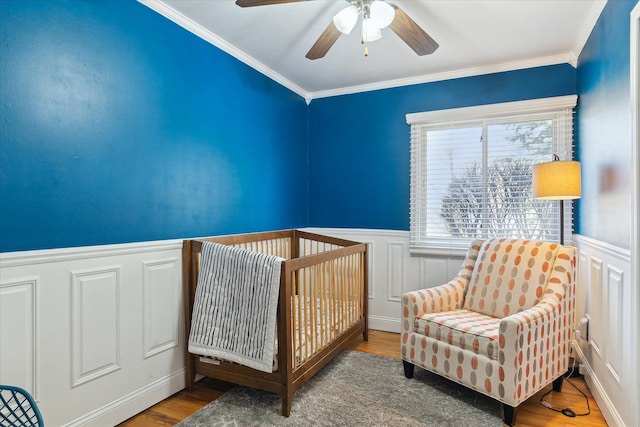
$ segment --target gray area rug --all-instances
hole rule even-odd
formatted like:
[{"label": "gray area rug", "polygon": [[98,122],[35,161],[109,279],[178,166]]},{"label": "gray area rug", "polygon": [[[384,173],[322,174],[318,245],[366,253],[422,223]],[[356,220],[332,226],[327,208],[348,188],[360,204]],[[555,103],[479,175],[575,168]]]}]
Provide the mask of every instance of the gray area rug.
[{"label": "gray area rug", "polygon": [[295,393],[290,417],[282,417],[281,412],[281,397],[275,394],[248,388],[237,386],[177,425],[181,427],[226,426],[394,426],[503,426],[501,418],[501,405],[494,400],[422,369],[416,368],[414,378],[409,380],[404,377],[402,364],[400,360],[354,351],[345,350]]}]

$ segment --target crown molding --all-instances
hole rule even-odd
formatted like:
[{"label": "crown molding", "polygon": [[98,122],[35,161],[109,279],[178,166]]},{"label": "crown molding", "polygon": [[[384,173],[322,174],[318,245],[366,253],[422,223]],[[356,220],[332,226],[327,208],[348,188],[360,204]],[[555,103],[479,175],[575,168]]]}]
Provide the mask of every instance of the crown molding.
[{"label": "crown molding", "polygon": [[583,49],[587,42],[589,37],[599,18],[606,5],[608,0],[600,0],[594,2],[590,11],[573,45],[571,52],[575,59],[575,64],[571,64],[577,67],[577,61]]},{"label": "crown molding", "polygon": [[575,67],[574,55],[570,53],[565,54],[524,60],[486,66],[468,68],[446,72],[429,74],[401,79],[391,80],[369,84],[347,87],[309,93],[313,99],[344,95],[377,90],[440,81],[511,71],[523,69],[568,63]]},{"label": "crown molding", "polygon": [[160,0],[136,0],[140,3],[144,5],[199,37],[213,45],[271,79],[292,91],[305,99],[308,105],[311,99],[308,92],[261,62],[247,54],[241,50],[230,44],[215,34],[184,15],[169,6]]}]

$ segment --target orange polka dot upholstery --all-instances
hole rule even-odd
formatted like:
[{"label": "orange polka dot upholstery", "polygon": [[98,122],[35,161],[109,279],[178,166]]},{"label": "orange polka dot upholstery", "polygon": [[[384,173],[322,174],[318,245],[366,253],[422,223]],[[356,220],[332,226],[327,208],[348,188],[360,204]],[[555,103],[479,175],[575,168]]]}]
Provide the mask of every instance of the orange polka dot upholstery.
[{"label": "orange polka dot upholstery", "polygon": [[551,269],[559,248],[558,244],[538,241],[496,239],[486,241],[482,244],[466,295],[463,307],[467,309],[488,315],[501,318],[531,307],[541,299],[551,273]]},{"label": "orange polka dot upholstery", "polygon": [[[568,370],[571,333],[574,317],[576,268],[576,248],[556,244],[522,240],[473,241],[459,272],[453,280],[441,286],[405,293],[402,298],[401,353],[404,360],[448,378],[515,407]],[[515,283],[510,287],[509,282],[512,277]]]},{"label": "orange polka dot upholstery", "polygon": [[416,331],[422,331],[423,335],[451,344],[478,354],[482,354],[491,359],[498,358],[498,332],[500,319],[467,310],[456,310],[439,313],[428,314],[416,319]]}]

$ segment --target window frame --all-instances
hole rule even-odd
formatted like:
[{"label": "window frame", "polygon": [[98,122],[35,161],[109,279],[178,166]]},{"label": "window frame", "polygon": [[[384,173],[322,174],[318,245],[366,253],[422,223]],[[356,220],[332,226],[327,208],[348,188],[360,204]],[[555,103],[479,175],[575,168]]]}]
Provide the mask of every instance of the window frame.
[{"label": "window frame", "polygon": [[[424,127],[434,128],[438,126],[461,126],[472,123],[480,123],[483,127],[486,123],[516,120],[520,116],[524,118],[535,115],[547,116],[555,121],[568,112],[572,115],[577,102],[577,95],[563,96],[510,102],[406,114],[406,122],[411,126],[410,205],[410,254],[417,254],[456,256],[465,255],[471,239],[463,238],[430,238],[421,236],[420,225],[423,215],[421,210],[425,209],[427,196],[419,190],[421,179],[425,179],[427,171],[423,169],[424,162],[419,160],[426,147],[421,135]],[[570,160],[573,156],[573,130],[571,129],[569,140],[559,141],[558,134],[564,132],[554,125],[554,149],[562,160]],[[572,225],[571,203],[565,203],[565,230],[567,222]],[[572,124],[572,120],[564,119],[561,125]]]}]

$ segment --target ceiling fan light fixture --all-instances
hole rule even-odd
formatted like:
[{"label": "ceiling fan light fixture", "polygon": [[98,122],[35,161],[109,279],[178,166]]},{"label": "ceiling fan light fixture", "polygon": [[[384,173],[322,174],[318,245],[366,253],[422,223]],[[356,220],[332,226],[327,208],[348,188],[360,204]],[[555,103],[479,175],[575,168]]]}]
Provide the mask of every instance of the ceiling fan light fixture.
[{"label": "ceiling fan light fixture", "polygon": [[380,29],[377,24],[373,18],[365,18],[362,22],[362,43],[375,41],[381,38],[382,36]]},{"label": "ceiling fan light fixture", "polygon": [[356,6],[351,5],[341,10],[333,19],[334,24],[339,31],[343,34],[348,35],[354,28],[359,16],[359,12]]},{"label": "ceiling fan light fixture", "polygon": [[374,0],[370,6],[370,12],[371,18],[375,21],[379,29],[385,28],[391,24],[395,17],[395,11],[393,7],[387,3],[383,1],[378,0]]}]

